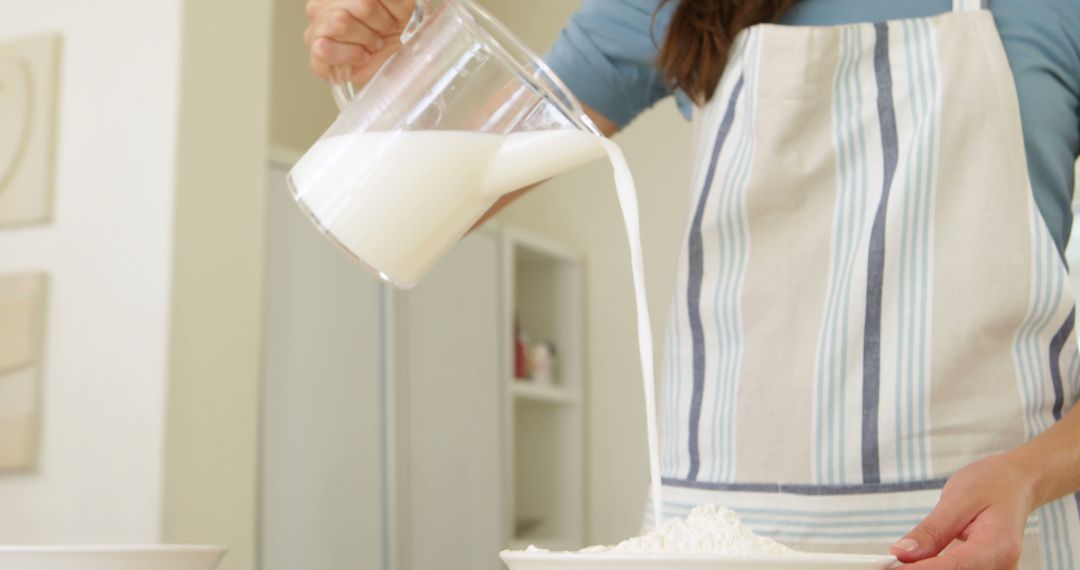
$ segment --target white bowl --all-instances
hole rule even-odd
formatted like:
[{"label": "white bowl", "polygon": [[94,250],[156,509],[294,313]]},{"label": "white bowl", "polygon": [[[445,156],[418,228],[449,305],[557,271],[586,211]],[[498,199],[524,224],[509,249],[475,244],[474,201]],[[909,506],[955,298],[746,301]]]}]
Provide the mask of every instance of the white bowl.
[{"label": "white bowl", "polygon": [[851,555],[837,554],[809,554],[785,557],[740,557],[705,555],[700,556],[678,555],[635,555],[603,553],[534,552],[516,551],[505,551],[499,554],[510,570],[602,570],[626,569],[639,570],[884,570],[897,566],[897,558],[890,556]]},{"label": "white bowl", "polygon": [[148,545],[122,545],[0,546],[0,570],[25,570],[214,570],[226,552],[226,548],[218,546],[190,545]]}]

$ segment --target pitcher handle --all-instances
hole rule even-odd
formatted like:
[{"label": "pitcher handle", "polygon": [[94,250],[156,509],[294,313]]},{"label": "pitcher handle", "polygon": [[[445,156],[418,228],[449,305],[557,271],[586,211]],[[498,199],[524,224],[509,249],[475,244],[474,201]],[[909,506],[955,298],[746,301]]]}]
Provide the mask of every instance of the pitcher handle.
[{"label": "pitcher handle", "polygon": [[[356,97],[358,90],[351,80],[352,74],[352,67],[348,65],[340,65],[333,68],[333,79],[331,88],[334,99],[339,109],[343,109]],[[402,31],[400,38],[402,44],[406,43],[414,34],[431,13],[431,0],[415,0],[415,8],[410,20]]]}]

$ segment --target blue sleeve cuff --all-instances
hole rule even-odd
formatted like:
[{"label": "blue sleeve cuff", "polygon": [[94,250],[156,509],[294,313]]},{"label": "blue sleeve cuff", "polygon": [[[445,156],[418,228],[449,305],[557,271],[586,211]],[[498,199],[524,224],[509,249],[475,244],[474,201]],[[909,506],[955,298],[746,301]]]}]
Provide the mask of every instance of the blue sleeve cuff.
[{"label": "blue sleeve cuff", "polygon": [[616,69],[598,48],[578,29],[572,26],[563,30],[559,40],[544,59],[557,75],[580,101],[617,125],[621,128],[632,121],[642,110],[636,107],[629,97],[624,96],[625,87],[621,85],[622,79]]},{"label": "blue sleeve cuff", "polygon": [[[585,3],[566,26],[559,39],[545,58],[548,64],[580,101],[622,128],[647,108],[671,94],[654,65],[658,43],[662,41],[662,34],[649,33],[657,0],[622,0],[618,2],[593,0]],[[657,15],[657,30],[666,29],[666,12]]]}]

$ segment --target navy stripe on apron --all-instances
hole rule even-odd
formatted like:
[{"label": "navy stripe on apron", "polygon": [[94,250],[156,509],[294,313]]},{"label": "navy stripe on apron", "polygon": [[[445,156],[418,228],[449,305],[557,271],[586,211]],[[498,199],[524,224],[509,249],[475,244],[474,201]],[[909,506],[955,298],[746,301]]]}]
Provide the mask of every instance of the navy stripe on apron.
[{"label": "navy stripe on apron", "polygon": [[[1064,387],[1060,367],[1060,357],[1063,349],[1073,330],[1075,323],[1076,310],[1075,306],[1070,312],[1065,321],[1052,339],[1049,348],[1049,362],[1054,395],[1054,403],[1052,409],[1052,413],[1055,421],[1061,421],[1064,402]],[[1080,492],[1073,495],[1077,504],[1078,512],[1080,512]]]},{"label": "navy stripe on apron", "polygon": [[917,481],[908,481],[891,483],[871,484],[825,485],[771,483],[718,483],[664,478],[662,481],[665,486],[718,491],[766,493],[820,496],[871,494],[878,494],[941,489],[946,482],[946,478]]},{"label": "navy stripe on apron", "polygon": [[[1060,367],[1060,358],[1062,351],[1074,328],[1075,322],[1076,310],[1075,306],[1070,312],[1065,321],[1052,339],[1049,348],[1049,363],[1053,388],[1055,397],[1052,412],[1055,421],[1061,421],[1064,402],[1064,387]],[[1080,493],[1074,493],[1074,499],[1077,505],[1078,512],[1080,512]]]},{"label": "navy stripe on apron", "polygon": [[1071,334],[1075,323],[1075,308],[1073,308],[1063,324],[1050,343],[1049,362],[1053,387],[1055,398],[1052,410],[1055,421],[1061,421],[1064,402],[1064,389],[1060,366],[1060,358],[1064,345]]},{"label": "navy stripe on apron", "polygon": [[880,381],[882,298],[885,252],[885,229],[890,191],[898,163],[898,136],[892,90],[893,84],[889,56],[889,29],[886,23],[875,24],[876,39],[874,56],[877,85],[877,103],[880,125],[884,173],[882,192],[870,236],[869,251],[863,357],[863,405],[861,446],[863,481],[868,484],[880,483],[880,464],[878,432],[880,393]]},{"label": "navy stripe on apron", "polygon": [[688,441],[690,465],[687,477],[691,481],[697,478],[700,469],[699,432],[704,387],[705,367],[705,355],[704,336],[700,310],[700,300],[703,277],[703,252],[702,231],[703,215],[713,182],[716,170],[717,161],[734,121],[735,108],[743,88],[744,77],[740,77],[735,85],[727,108],[717,135],[700,198],[695,211],[689,235],[688,248],[688,273],[687,298],[689,322],[691,330],[693,357],[692,361],[693,383],[688,432]]}]

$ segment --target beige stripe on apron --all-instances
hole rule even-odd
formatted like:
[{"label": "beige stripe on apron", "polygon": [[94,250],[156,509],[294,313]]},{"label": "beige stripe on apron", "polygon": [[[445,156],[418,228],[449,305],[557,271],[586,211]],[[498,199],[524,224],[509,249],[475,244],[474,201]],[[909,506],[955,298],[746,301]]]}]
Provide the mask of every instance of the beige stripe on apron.
[{"label": "beige stripe on apron", "polygon": [[[680,515],[696,504],[715,502],[737,509],[754,530],[802,549],[881,553],[933,508],[948,475],[983,456],[1013,448],[1047,428],[1075,403],[1080,386],[1073,303],[1066,271],[1030,193],[1015,86],[992,16],[978,0],[957,1],[953,12],[930,18],[834,27],[753,26],[741,35],[713,100],[695,114],[698,164],[668,331],[660,421],[666,516]],[[1030,520],[1022,568],[1080,568],[1080,515],[1077,498],[1069,496],[1038,511]]]}]

